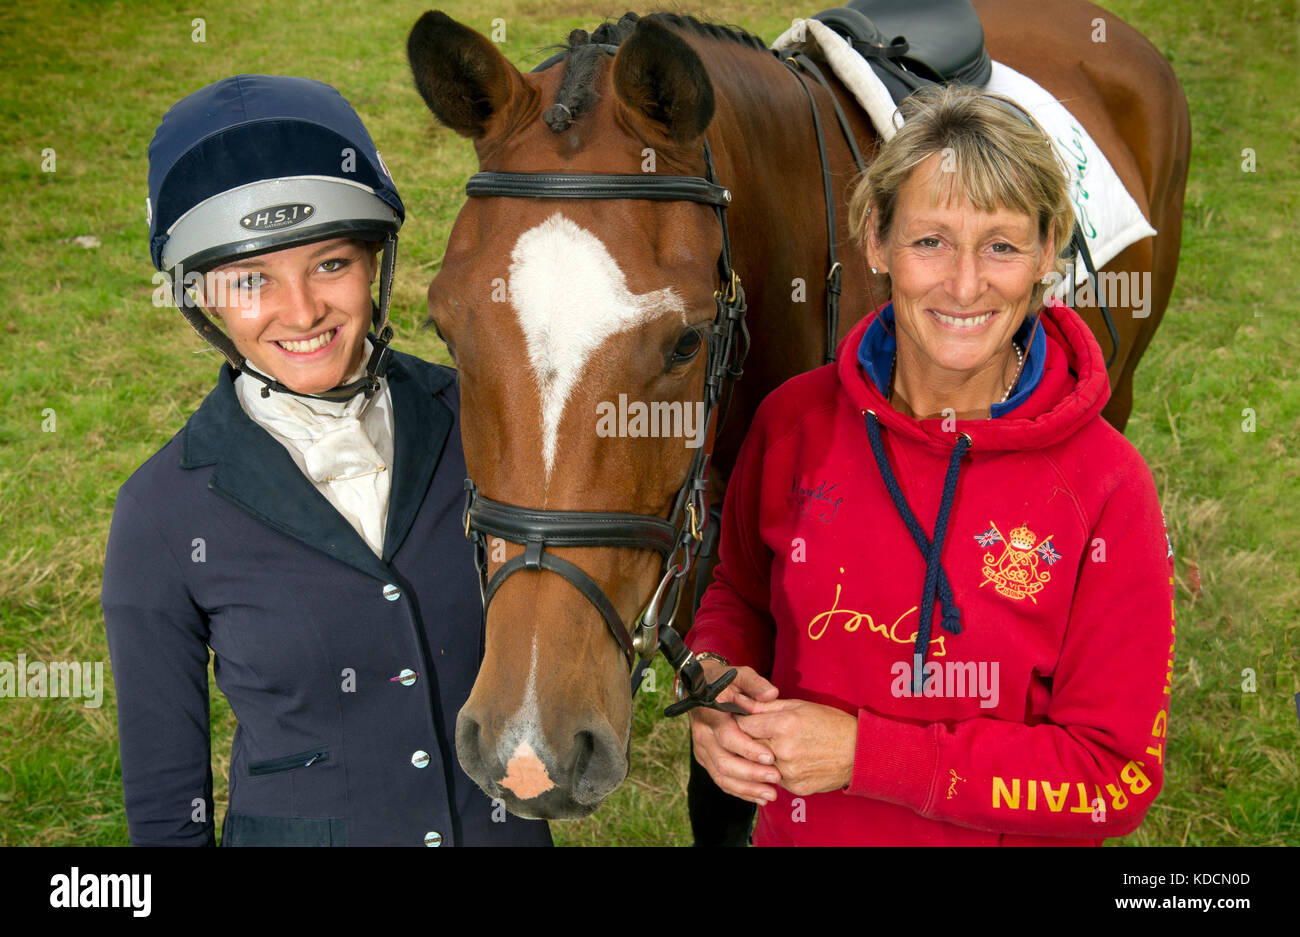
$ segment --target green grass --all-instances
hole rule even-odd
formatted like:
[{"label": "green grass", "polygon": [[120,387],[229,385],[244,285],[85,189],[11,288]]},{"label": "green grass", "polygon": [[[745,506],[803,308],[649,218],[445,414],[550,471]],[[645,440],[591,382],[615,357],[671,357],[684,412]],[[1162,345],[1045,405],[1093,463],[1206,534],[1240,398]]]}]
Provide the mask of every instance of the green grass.
[{"label": "green grass", "polygon": [[[425,4],[229,3],[143,5],[82,0],[53,7],[27,3],[0,9],[0,183],[5,231],[0,274],[6,300],[0,334],[0,660],[108,660],[98,597],[109,519],[119,483],[181,427],[212,385],[217,363],[170,309],[154,307],[144,211],[148,142],[164,110],[185,94],[217,78],[243,71],[307,75],[330,81],[358,108],[399,183],[408,208],[393,311],[400,349],[447,362],[436,336],[420,329],[426,291],[475,163],[469,143],[433,125],[407,73],[403,40]],[[1122,0],[1110,7],[1149,36],[1174,64],[1191,103],[1194,143],[1181,265],[1172,304],[1137,374],[1134,413],[1127,432],[1154,471],[1177,553],[1177,652],[1165,787],[1142,827],[1124,842],[1140,844],[1280,844],[1300,842],[1300,775],[1294,695],[1300,688],[1300,575],[1298,319],[1288,292],[1297,257],[1293,232],[1300,194],[1296,4]],[[114,844],[126,841],[111,687],[100,710],[73,701],[0,699],[0,844]],[[591,819],[552,826],[565,844],[685,843],[686,723],[656,718],[663,690],[638,702],[630,779]],[[506,54],[524,69],[540,60],[539,49],[624,8],[505,0],[485,7],[456,0],[444,9],[486,33],[497,15],[507,20]],[[803,9],[763,0],[706,5],[698,11],[773,39]],[[233,717],[214,688],[214,770],[221,813]],[[193,16],[206,17],[207,42],[191,42]],[[1244,148],[1256,151],[1257,172],[1241,171]],[[56,151],[56,172],[42,172],[43,149]],[[69,240],[93,234],[102,245],[88,251]],[[1256,692],[1241,692],[1246,668],[1256,672]],[[1245,408],[1255,411],[1255,432],[1241,431]],[[55,411],[56,432],[41,431],[47,408]]]}]

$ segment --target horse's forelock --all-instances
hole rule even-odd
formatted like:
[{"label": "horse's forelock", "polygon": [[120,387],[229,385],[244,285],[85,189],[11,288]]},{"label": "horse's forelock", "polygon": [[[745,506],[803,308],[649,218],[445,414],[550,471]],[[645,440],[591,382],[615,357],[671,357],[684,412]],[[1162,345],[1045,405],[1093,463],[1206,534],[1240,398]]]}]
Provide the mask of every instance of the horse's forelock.
[{"label": "horse's forelock", "polygon": [[[641,17],[628,11],[616,22],[606,20],[590,33],[580,29],[573,30],[560,50],[564,52],[565,74],[553,105],[544,112],[543,120],[554,133],[565,132],[577,117],[591,108],[596,99],[595,76],[597,63],[610,46],[618,46],[633,33]],[[655,12],[644,17],[678,29],[714,39],[734,42],[760,51],[771,52],[762,39],[736,26],[709,23],[693,17],[666,12]]]}]

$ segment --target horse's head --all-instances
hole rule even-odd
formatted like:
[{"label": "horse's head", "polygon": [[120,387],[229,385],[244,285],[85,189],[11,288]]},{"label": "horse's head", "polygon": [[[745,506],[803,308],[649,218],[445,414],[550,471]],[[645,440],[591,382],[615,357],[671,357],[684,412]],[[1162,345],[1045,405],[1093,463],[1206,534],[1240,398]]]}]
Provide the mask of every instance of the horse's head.
[{"label": "horse's head", "polygon": [[[468,200],[455,222],[440,271],[429,288],[430,316],[459,367],[464,447],[469,474],[485,502],[541,511],[604,511],[668,519],[703,438],[706,338],[715,317],[721,230],[713,206],[690,199],[516,197],[489,185]],[[635,545],[566,546],[548,534],[545,552],[525,553],[529,518],[514,511],[482,538],[488,577],[513,561],[489,598],[484,662],[456,728],[457,752],[463,768],[483,789],[523,817],[570,818],[589,814],[626,776],[631,717],[628,654],[611,632],[632,625],[661,579],[665,557],[642,535]],[[411,33],[408,50],[418,90],[439,122],[474,141],[482,169],[489,172],[704,176],[703,134],[714,115],[713,88],[698,54],[658,22],[629,18],[592,36],[572,35],[565,60],[536,73],[520,74],[486,38],[437,12],[424,14]]]}]

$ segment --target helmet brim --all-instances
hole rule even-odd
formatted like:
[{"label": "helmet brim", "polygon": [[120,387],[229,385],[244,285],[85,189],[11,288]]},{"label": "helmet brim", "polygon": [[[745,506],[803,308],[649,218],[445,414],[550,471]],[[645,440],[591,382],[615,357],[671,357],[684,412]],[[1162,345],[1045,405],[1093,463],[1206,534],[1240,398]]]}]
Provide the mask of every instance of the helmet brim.
[{"label": "helmet brim", "polygon": [[190,271],[202,272],[230,261],[337,237],[353,237],[365,240],[382,240],[400,229],[401,219],[395,210],[366,185],[316,175],[264,180],[219,193],[193,207],[170,227],[162,252],[162,268],[170,271],[179,265]]}]

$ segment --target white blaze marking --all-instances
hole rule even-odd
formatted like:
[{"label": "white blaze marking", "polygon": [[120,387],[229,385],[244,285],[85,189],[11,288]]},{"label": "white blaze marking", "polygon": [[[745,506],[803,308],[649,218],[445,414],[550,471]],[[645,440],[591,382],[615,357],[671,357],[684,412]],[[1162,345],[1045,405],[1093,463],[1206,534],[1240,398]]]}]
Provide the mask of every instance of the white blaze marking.
[{"label": "white blaze marking", "polygon": [[532,639],[530,667],[520,707],[508,721],[506,729],[498,743],[498,752],[505,762],[506,774],[497,783],[522,800],[532,799],[555,786],[548,773],[544,760],[534,747],[546,751],[536,690],[538,655],[537,636],[535,632]]},{"label": "white blaze marking", "polygon": [[530,667],[523,697],[519,708],[507,723],[510,730],[507,734],[507,738],[525,741],[531,739],[540,743],[542,739],[540,711],[537,698],[536,679],[538,655],[537,635],[535,631],[532,638]]},{"label": "white blaze marking", "polygon": [[685,303],[671,287],[635,295],[628,290],[625,275],[599,238],[557,212],[540,224],[520,235],[512,251],[508,286],[510,300],[524,332],[530,363],[540,391],[544,462],[548,482],[553,468],[559,427],[567,401],[593,352],[613,335],[666,313],[677,313],[686,325]]}]

